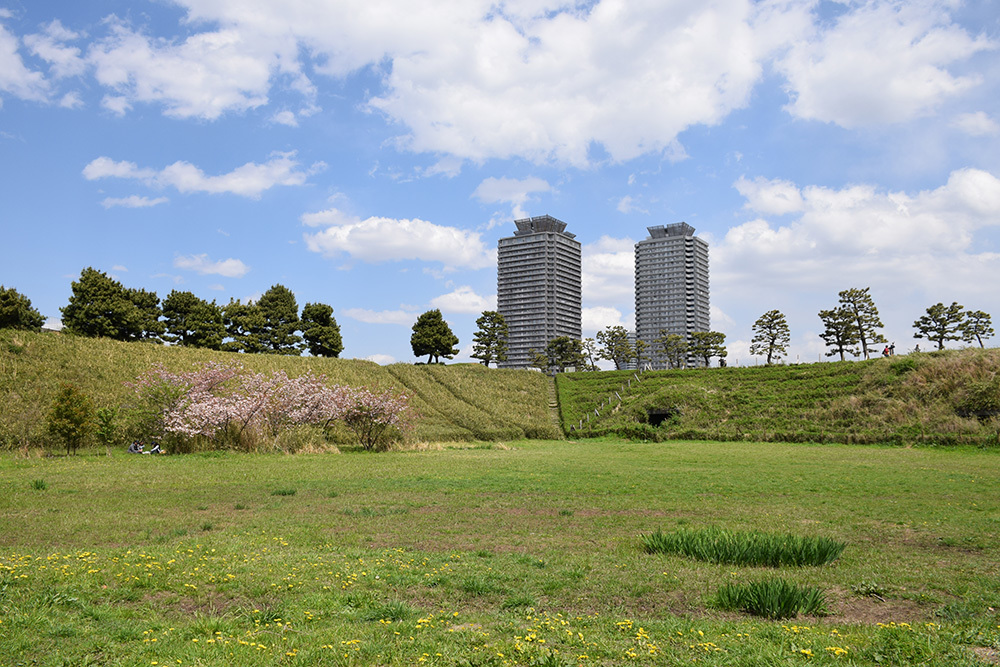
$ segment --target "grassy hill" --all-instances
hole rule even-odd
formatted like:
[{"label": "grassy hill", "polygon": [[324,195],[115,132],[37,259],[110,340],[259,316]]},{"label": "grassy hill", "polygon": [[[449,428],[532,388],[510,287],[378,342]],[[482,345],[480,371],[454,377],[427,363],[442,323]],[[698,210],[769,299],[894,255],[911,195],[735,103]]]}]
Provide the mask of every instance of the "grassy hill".
[{"label": "grassy hill", "polygon": [[[864,443],[1000,445],[1000,349],[968,350],[916,354],[868,361],[746,368],[698,369],[644,373],[637,382],[632,372],[573,373],[558,376],[556,382],[561,420],[570,437],[616,436],[644,440],[678,439]],[[281,369],[293,377],[312,369],[335,383],[407,390],[419,415],[414,436],[421,441],[485,441],[561,437],[549,413],[549,379],[538,372],[486,369],[480,365],[416,366],[407,363],[382,366],[367,361],[235,354],[140,343],[123,343],[51,333],[35,334],[0,330],[0,449],[40,446],[46,443],[45,416],[61,382],[71,382],[82,388],[98,407],[122,405],[132,392],[125,384],[158,362],[173,371],[187,371],[206,361],[234,362],[261,373]],[[664,423],[654,427],[648,414],[658,411],[670,415]]]},{"label": "grassy hill", "polygon": [[205,362],[238,363],[253,371],[266,372],[282,369],[293,377],[309,371],[326,376],[331,383],[406,390],[419,417],[414,435],[420,441],[459,441],[562,437],[552,422],[548,404],[549,378],[536,372],[489,369],[475,363],[446,366],[416,366],[405,364],[383,366],[367,361],[260,355],[246,355],[141,343],[126,343],[51,333],[30,333],[2,329],[0,343],[0,449],[41,446],[46,443],[45,418],[60,383],[75,383],[100,407],[118,406],[128,401],[132,392],[126,384],[158,362],[173,372],[189,371]]},{"label": "grassy hill", "polygon": [[[908,443],[1000,445],[1000,348],[925,353],[864,361],[746,368],[696,369],[653,372],[638,376],[629,371],[592,374],[566,374],[556,378],[562,422],[574,437],[613,435],[652,440],[681,439],[867,443]],[[650,412],[665,414],[668,418],[657,427],[650,424]]]}]

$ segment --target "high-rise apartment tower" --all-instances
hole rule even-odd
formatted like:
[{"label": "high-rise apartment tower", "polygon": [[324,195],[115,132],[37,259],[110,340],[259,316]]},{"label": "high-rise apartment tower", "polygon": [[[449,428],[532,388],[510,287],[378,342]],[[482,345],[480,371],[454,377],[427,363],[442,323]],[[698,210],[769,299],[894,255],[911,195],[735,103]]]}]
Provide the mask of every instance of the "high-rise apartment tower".
[{"label": "high-rise apartment tower", "polygon": [[507,360],[498,365],[509,368],[528,368],[531,361],[531,351],[542,352],[550,340],[560,336],[581,339],[581,245],[574,235],[565,231],[566,223],[548,215],[515,220],[517,230],[512,237],[501,238],[498,243],[498,312],[504,316],[509,330]]},{"label": "high-rise apartment tower", "polygon": [[[710,331],[709,276],[708,243],[694,235],[695,229],[685,222],[662,226],[648,227],[649,237],[635,244],[635,311],[637,338],[648,345],[646,356],[655,370],[668,367],[661,346],[655,342],[663,331],[688,338],[692,332]],[[688,357],[688,365],[699,365],[699,359]]]}]

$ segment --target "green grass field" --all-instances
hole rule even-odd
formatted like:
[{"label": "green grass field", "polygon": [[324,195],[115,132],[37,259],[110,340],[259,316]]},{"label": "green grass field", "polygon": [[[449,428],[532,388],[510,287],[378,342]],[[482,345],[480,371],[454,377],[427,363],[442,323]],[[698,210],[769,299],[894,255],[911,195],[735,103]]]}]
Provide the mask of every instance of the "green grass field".
[{"label": "green grass field", "polygon": [[[75,457],[0,456],[0,665],[835,665],[971,665],[996,663],[1000,644],[1000,460],[995,450],[686,442],[648,444],[587,440],[468,445],[382,454],[129,456],[90,449]],[[643,552],[641,534],[711,526],[834,538],[848,544],[839,558],[823,567],[769,569],[724,565]],[[825,591],[830,616],[768,621],[714,607],[720,586],[774,577]]]}]

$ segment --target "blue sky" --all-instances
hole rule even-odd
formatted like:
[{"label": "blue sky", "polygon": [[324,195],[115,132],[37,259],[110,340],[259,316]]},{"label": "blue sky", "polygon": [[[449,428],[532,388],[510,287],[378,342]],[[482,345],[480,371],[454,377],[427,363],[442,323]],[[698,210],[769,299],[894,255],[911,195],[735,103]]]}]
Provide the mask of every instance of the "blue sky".
[{"label": "blue sky", "polygon": [[787,315],[792,335],[789,360],[814,361],[824,353],[818,310],[834,307],[841,289],[869,286],[898,351],[914,347],[912,323],[933,303],[954,301],[1000,318],[1000,17],[993,0],[885,2],[762,0],[611,2],[460,0],[420,3],[398,0],[185,0],[76,2],[0,0],[0,283],[23,292],[46,317],[57,320],[82,269],[91,266],[163,297],[178,288],[208,300],[253,299],[278,282],[294,291],[300,306],[317,301],[333,306],[345,343],[344,357],[411,362],[410,328],[420,313],[437,306],[451,324],[467,361],[478,314],[496,306],[496,239],[512,234],[515,217],[550,214],[566,222],[584,248],[584,336],[611,324],[633,325],[632,246],[650,226],[687,221],[710,243],[713,329],[726,333],[731,362],[747,365],[752,322],[772,308]]}]

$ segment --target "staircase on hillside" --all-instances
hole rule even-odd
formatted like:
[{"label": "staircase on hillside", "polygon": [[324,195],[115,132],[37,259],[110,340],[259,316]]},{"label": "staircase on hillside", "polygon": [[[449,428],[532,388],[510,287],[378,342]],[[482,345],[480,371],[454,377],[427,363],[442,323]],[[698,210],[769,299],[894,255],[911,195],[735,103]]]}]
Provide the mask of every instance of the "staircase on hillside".
[{"label": "staircase on hillside", "polygon": [[558,433],[562,433],[562,426],[559,411],[558,400],[554,377],[550,376],[548,379],[548,393],[550,418]]}]

